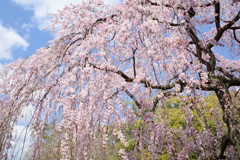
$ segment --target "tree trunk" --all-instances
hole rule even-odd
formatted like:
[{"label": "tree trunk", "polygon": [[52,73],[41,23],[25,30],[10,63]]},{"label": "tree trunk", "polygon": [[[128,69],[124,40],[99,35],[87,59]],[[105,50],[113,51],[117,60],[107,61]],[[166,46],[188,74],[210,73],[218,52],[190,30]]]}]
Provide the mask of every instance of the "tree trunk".
[{"label": "tree trunk", "polygon": [[[238,113],[236,111],[235,113],[235,108],[232,102],[232,98],[228,88],[226,84],[221,81],[220,80],[221,85],[218,85],[222,87],[217,89],[216,88],[215,92],[217,96],[219,103],[223,111],[223,120],[225,123],[227,127],[227,133],[222,137],[222,141],[220,147],[220,152],[218,158],[221,159],[226,159],[226,157],[224,154],[227,149],[228,146],[233,145],[237,152],[238,152],[237,148],[235,148],[239,145],[236,146],[236,136],[237,138],[236,131],[236,123],[234,119],[234,114]],[[238,154],[240,153],[235,153]]]}]

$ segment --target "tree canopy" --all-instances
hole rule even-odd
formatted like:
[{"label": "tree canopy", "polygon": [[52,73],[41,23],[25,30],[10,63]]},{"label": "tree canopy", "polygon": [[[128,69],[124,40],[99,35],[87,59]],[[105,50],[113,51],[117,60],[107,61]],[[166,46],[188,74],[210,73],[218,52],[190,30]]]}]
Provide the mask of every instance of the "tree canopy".
[{"label": "tree canopy", "polygon": [[[112,6],[106,5],[100,0],[89,0],[76,5],[67,6],[56,15],[50,27],[54,35],[48,46],[38,49],[36,53],[25,59],[20,59],[6,66],[1,73],[0,102],[0,159],[7,157],[7,152],[11,145],[13,125],[17,122],[22,109],[27,106],[34,106],[34,113],[30,123],[35,139],[33,151],[33,159],[39,159],[47,125],[57,121],[54,135],[59,139],[60,150],[52,153],[59,153],[61,159],[94,159],[108,157],[110,153],[104,149],[100,152],[94,152],[94,146],[106,148],[109,143],[121,142],[121,147],[116,148],[120,159],[139,159],[133,156],[141,153],[151,159],[227,159],[240,159],[240,150],[239,101],[233,101],[233,96],[237,98],[240,84],[240,27],[240,1],[228,0],[128,0]],[[203,97],[204,93],[210,91],[215,93],[218,104],[209,108]],[[129,143],[132,137],[127,137],[125,124],[135,126],[131,135],[135,136],[134,142]],[[174,110],[175,101],[168,103],[173,97],[178,97],[178,105],[181,109]],[[169,105],[169,109],[161,110],[161,106]],[[108,142],[108,140],[115,136],[115,141]],[[236,91],[232,95],[230,92],[231,88]],[[205,116],[197,118],[202,112]],[[134,105],[125,102],[130,100]],[[160,115],[161,119],[155,118]],[[201,124],[205,121],[205,125]]]}]

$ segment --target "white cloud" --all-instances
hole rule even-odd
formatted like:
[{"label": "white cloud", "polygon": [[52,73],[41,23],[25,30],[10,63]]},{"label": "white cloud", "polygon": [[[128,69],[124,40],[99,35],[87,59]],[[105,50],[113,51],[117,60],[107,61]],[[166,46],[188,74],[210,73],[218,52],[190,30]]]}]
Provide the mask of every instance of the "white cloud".
[{"label": "white cloud", "polygon": [[[0,64],[0,72],[3,72],[4,70],[3,64],[1,62]],[[0,77],[0,83],[4,82],[3,81],[3,77]]]},{"label": "white cloud", "polygon": [[1,73],[4,69],[3,66],[4,65],[0,63],[0,71]]},{"label": "white cloud", "polygon": [[25,23],[21,25],[21,29],[24,29],[25,30],[25,34],[23,36],[24,39],[29,39],[31,30],[34,26],[31,24],[29,24]]},{"label": "white cloud", "polygon": [[31,132],[29,128],[25,126],[21,125],[16,125],[14,128],[13,137],[14,135],[14,141],[12,141],[12,144],[13,148],[8,151],[9,160],[10,159],[12,158],[16,160],[19,159],[20,159],[22,153],[22,159],[24,159],[25,154],[32,151],[30,147],[33,142],[33,138],[31,136]]},{"label": "white cloud", "polygon": [[12,51],[17,48],[21,48],[26,49],[29,45],[14,29],[10,28],[6,28],[1,25],[1,22],[0,24],[0,36],[1,34],[0,43],[0,59],[12,59]]},{"label": "white cloud", "polygon": [[[19,5],[28,10],[32,10],[34,12],[33,19],[37,24],[40,29],[43,29],[50,25],[50,22],[51,16],[49,16],[49,13],[57,13],[57,11],[63,9],[65,5],[72,4],[80,3],[82,1],[80,0],[11,0],[14,2]],[[106,3],[111,5],[115,3],[119,3],[121,1],[119,0],[104,0],[105,2]]]},{"label": "white cloud", "polygon": [[26,159],[23,157],[27,154],[26,153],[30,154],[31,153],[31,149],[30,147],[33,143],[33,138],[31,135],[31,129],[28,127],[26,126],[29,126],[29,122],[30,122],[34,111],[34,107],[31,105],[24,107],[20,116],[21,116],[16,125],[15,125],[12,134],[13,132],[13,139],[12,144],[13,148],[8,152],[8,156],[14,156],[14,159],[20,159],[21,153],[23,153],[22,155],[22,159]]},{"label": "white cloud", "polygon": [[30,105],[23,107],[20,118],[18,121],[18,124],[25,125],[29,125],[30,120],[31,121],[33,114],[35,110],[34,106]]}]

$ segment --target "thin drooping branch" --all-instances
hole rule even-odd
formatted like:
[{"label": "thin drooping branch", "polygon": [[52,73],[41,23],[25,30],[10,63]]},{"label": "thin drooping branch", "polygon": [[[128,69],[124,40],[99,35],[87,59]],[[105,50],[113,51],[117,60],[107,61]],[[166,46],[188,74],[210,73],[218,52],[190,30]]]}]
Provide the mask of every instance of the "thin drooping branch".
[{"label": "thin drooping branch", "polygon": [[[156,70],[153,63],[153,59],[151,59],[151,66],[152,66],[155,79],[157,82],[159,86],[160,84],[160,83],[157,76]],[[175,76],[175,78],[176,78],[176,77]],[[169,80],[169,82],[170,82],[170,81]]]},{"label": "thin drooping branch", "polygon": [[[238,40],[236,32],[237,28],[236,30],[234,27],[229,28],[233,30],[234,39],[239,43],[240,43],[240,40]],[[239,27],[239,29],[240,29],[240,28]]]},{"label": "thin drooping branch", "polygon": [[141,109],[141,105],[137,100],[135,96],[125,88],[123,88],[123,89],[128,96],[133,100],[136,105],[137,105],[138,109]]},{"label": "thin drooping branch", "polygon": [[132,49],[133,55],[133,68],[134,74],[134,78],[136,78],[136,58],[135,60],[136,49]]},{"label": "thin drooping branch", "polygon": [[155,112],[159,102],[159,98],[160,97],[156,96],[153,101],[153,106],[151,110],[153,113]]},{"label": "thin drooping branch", "polygon": [[117,91],[115,92],[106,99],[106,101],[113,98],[114,97],[120,92],[124,90],[122,89],[117,89]]}]

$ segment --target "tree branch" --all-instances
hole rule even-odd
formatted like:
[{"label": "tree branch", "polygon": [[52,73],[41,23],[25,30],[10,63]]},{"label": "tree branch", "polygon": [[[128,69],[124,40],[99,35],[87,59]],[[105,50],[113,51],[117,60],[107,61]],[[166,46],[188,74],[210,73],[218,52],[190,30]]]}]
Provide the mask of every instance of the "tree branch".
[{"label": "tree branch", "polygon": [[240,42],[240,40],[237,39],[236,33],[236,29],[234,29],[230,28],[233,30],[234,38],[239,44]]},{"label": "tree branch", "polygon": [[[165,90],[172,89],[175,85],[176,84],[180,84],[181,81],[179,80],[168,85],[154,85],[152,84],[148,81],[144,79],[143,79],[139,81],[141,82],[139,83],[145,84],[143,85],[147,88],[158,89]],[[90,67],[91,65],[92,67],[97,69],[100,70],[111,71],[109,72],[115,73],[122,77],[126,82],[134,82],[134,79],[130,77],[121,71],[119,70],[115,70],[106,68],[102,69],[96,66],[95,64],[89,63]]]},{"label": "tree branch", "polygon": [[137,101],[136,97],[132,94],[125,88],[123,88],[123,89],[128,96],[132,99],[139,109],[141,109],[141,104]]},{"label": "tree branch", "polygon": [[135,54],[137,49],[133,49],[132,47],[133,55],[133,68],[134,74],[134,78],[136,78],[136,65]]},{"label": "tree branch", "polygon": [[[231,20],[233,21],[231,21],[223,27],[219,29],[217,33],[214,38],[217,42],[220,40],[223,34],[226,30],[230,29],[233,24],[234,26],[234,23],[238,21],[240,17],[240,10],[237,15]],[[211,49],[214,45],[210,43],[208,43],[207,46],[207,48]]]},{"label": "tree branch", "polygon": [[220,26],[220,5],[219,1],[214,1],[215,13],[215,22],[216,28],[218,31],[221,27]]}]

